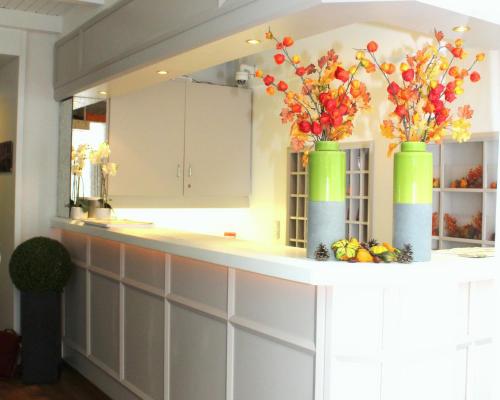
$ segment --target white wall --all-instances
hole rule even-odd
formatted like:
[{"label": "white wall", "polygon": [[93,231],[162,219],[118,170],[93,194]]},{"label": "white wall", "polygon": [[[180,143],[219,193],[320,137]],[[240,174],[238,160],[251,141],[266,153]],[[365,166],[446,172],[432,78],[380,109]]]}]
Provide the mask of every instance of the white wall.
[{"label": "white wall", "polygon": [[[17,108],[17,121],[15,175],[15,210],[4,202],[3,211],[14,219],[13,241],[15,245],[31,237],[39,235],[50,235],[50,217],[55,216],[56,204],[57,151],[58,127],[58,105],[53,99],[53,48],[56,38],[55,34],[9,29],[0,29],[0,54],[19,56],[19,78]],[[18,309],[18,299],[15,295],[13,307],[7,306],[1,311],[0,328],[19,328]],[[12,297],[9,286],[10,282],[6,275],[1,275],[0,296]],[[6,265],[2,261],[2,273],[5,273]],[[6,285],[7,289],[1,286]]]},{"label": "white wall", "polygon": [[[0,173],[0,255],[1,259],[0,264],[0,328],[13,326],[13,289],[10,283],[9,272],[8,268],[10,257],[14,247],[14,230],[15,182],[15,171],[12,173]],[[17,117],[18,85],[18,80],[19,60],[14,57],[9,63],[3,66],[0,70],[0,143],[7,141],[16,141]]]}]

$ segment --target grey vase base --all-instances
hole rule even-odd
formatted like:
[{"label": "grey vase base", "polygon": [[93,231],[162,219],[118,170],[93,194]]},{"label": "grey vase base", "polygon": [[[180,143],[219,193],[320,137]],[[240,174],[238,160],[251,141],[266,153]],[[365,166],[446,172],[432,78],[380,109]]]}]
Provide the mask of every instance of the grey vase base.
[{"label": "grey vase base", "polygon": [[406,244],[411,244],[413,251],[413,261],[418,262],[430,261],[432,248],[432,204],[394,204],[393,215],[394,220],[393,229],[393,246],[400,249]]},{"label": "grey vase base", "polygon": [[307,244],[307,258],[315,258],[315,254],[316,250],[321,243],[325,245],[330,250],[330,260],[334,260],[331,248],[332,243],[345,238],[346,230],[345,220],[346,208],[345,201],[308,201],[308,221]]}]

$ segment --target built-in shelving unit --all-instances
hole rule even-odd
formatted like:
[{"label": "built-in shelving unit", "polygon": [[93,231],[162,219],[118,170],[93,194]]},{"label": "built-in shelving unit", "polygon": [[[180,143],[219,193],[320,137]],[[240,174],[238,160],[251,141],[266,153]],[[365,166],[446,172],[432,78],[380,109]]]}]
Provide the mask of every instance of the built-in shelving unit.
[{"label": "built-in shelving unit", "polygon": [[[371,207],[370,200],[371,142],[362,142],[364,143],[342,144],[341,148],[346,151],[346,237],[355,237],[361,240],[368,240],[371,233],[370,228],[370,221]],[[287,245],[297,247],[305,247],[307,242],[307,188],[308,184],[307,169],[302,164],[303,153],[290,151],[288,158],[288,185],[287,232]]]},{"label": "built-in shelving unit", "polygon": [[[495,246],[495,222],[497,189],[490,186],[497,182],[498,172],[498,133],[486,133],[484,134],[474,134],[471,140],[465,143],[457,143],[447,139],[441,144],[431,144],[427,147],[433,152],[434,172],[434,178],[439,178],[439,187],[433,188],[433,212],[437,218],[438,225],[432,241],[434,249],[473,246]],[[457,219],[457,223],[462,226],[470,223],[474,216],[480,216],[481,225],[480,233],[477,238],[463,237],[452,237],[445,224],[445,217],[446,213]],[[466,176],[469,170],[478,166],[483,166],[481,188],[454,188],[450,186],[452,182]]]}]

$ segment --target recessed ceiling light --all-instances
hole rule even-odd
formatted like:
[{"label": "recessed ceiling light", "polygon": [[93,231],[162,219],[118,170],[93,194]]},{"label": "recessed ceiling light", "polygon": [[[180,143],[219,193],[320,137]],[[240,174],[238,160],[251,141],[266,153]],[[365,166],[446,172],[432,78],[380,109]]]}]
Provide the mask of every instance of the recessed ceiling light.
[{"label": "recessed ceiling light", "polygon": [[160,75],[167,75],[168,73],[168,71],[164,70],[161,70],[157,71],[157,74]]},{"label": "recessed ceiling light", "polygon": [[257,39],[250,39],[246,40],[246,42],[247,44],[256,45],[261,43],[261,41]]},{"label": "recessed ceiling light", "polygon": [[99,91],[99,94],[104,96],[108,94],[107,93],[106,91]]},{"label": "recessed ceiling light", "polygon": [[453,27],[453,31],[455,32],[459,32],[461,33],[469,31],[471,28],[469,26],[465,25],[461,25]]}]

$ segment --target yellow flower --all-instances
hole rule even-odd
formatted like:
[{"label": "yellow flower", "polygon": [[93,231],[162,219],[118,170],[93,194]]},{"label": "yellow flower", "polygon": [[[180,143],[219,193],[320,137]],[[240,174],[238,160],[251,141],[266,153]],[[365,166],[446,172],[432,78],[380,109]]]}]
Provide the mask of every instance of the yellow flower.
[{"label": "yellow flower", "polygon": [[358,51],[356,54],[356,59],[361,61],[362,60],[363,60],[365,55],[364,51]]},{"label": "yellow flower", "polygon": [[296,64],[300,63],[301,59],[299,55],[295,55],[292,57],[292,61],[295,65]]},{"label": "yellow flower", "polygon": [[476,61],[480,62],[484,61],[486,56],[485,57],[485,53],[478,53],[476,56]]},{"label": "yellow flower", "polygon": [[109,175],[110,176],[116,176],[117,172],[117,167],[118,167],[116,163],[114,163],[108,162],[110,163],[103,164],[101,168],[102,168],[102,171],[105,176]]},{"label": "yellow flower", "polygon": [[462,118],[459,118],[452,122],[451,131],[453,139],[460,143],[469,140],[471,136],[470,127],[471,129],[471,124],[469,121]]},{"label": "yellow flower", "polygon": [[403,72],[407,71],[409,69],[409,65],[406,63],[401,63],[400,66],[400,71]]}]

